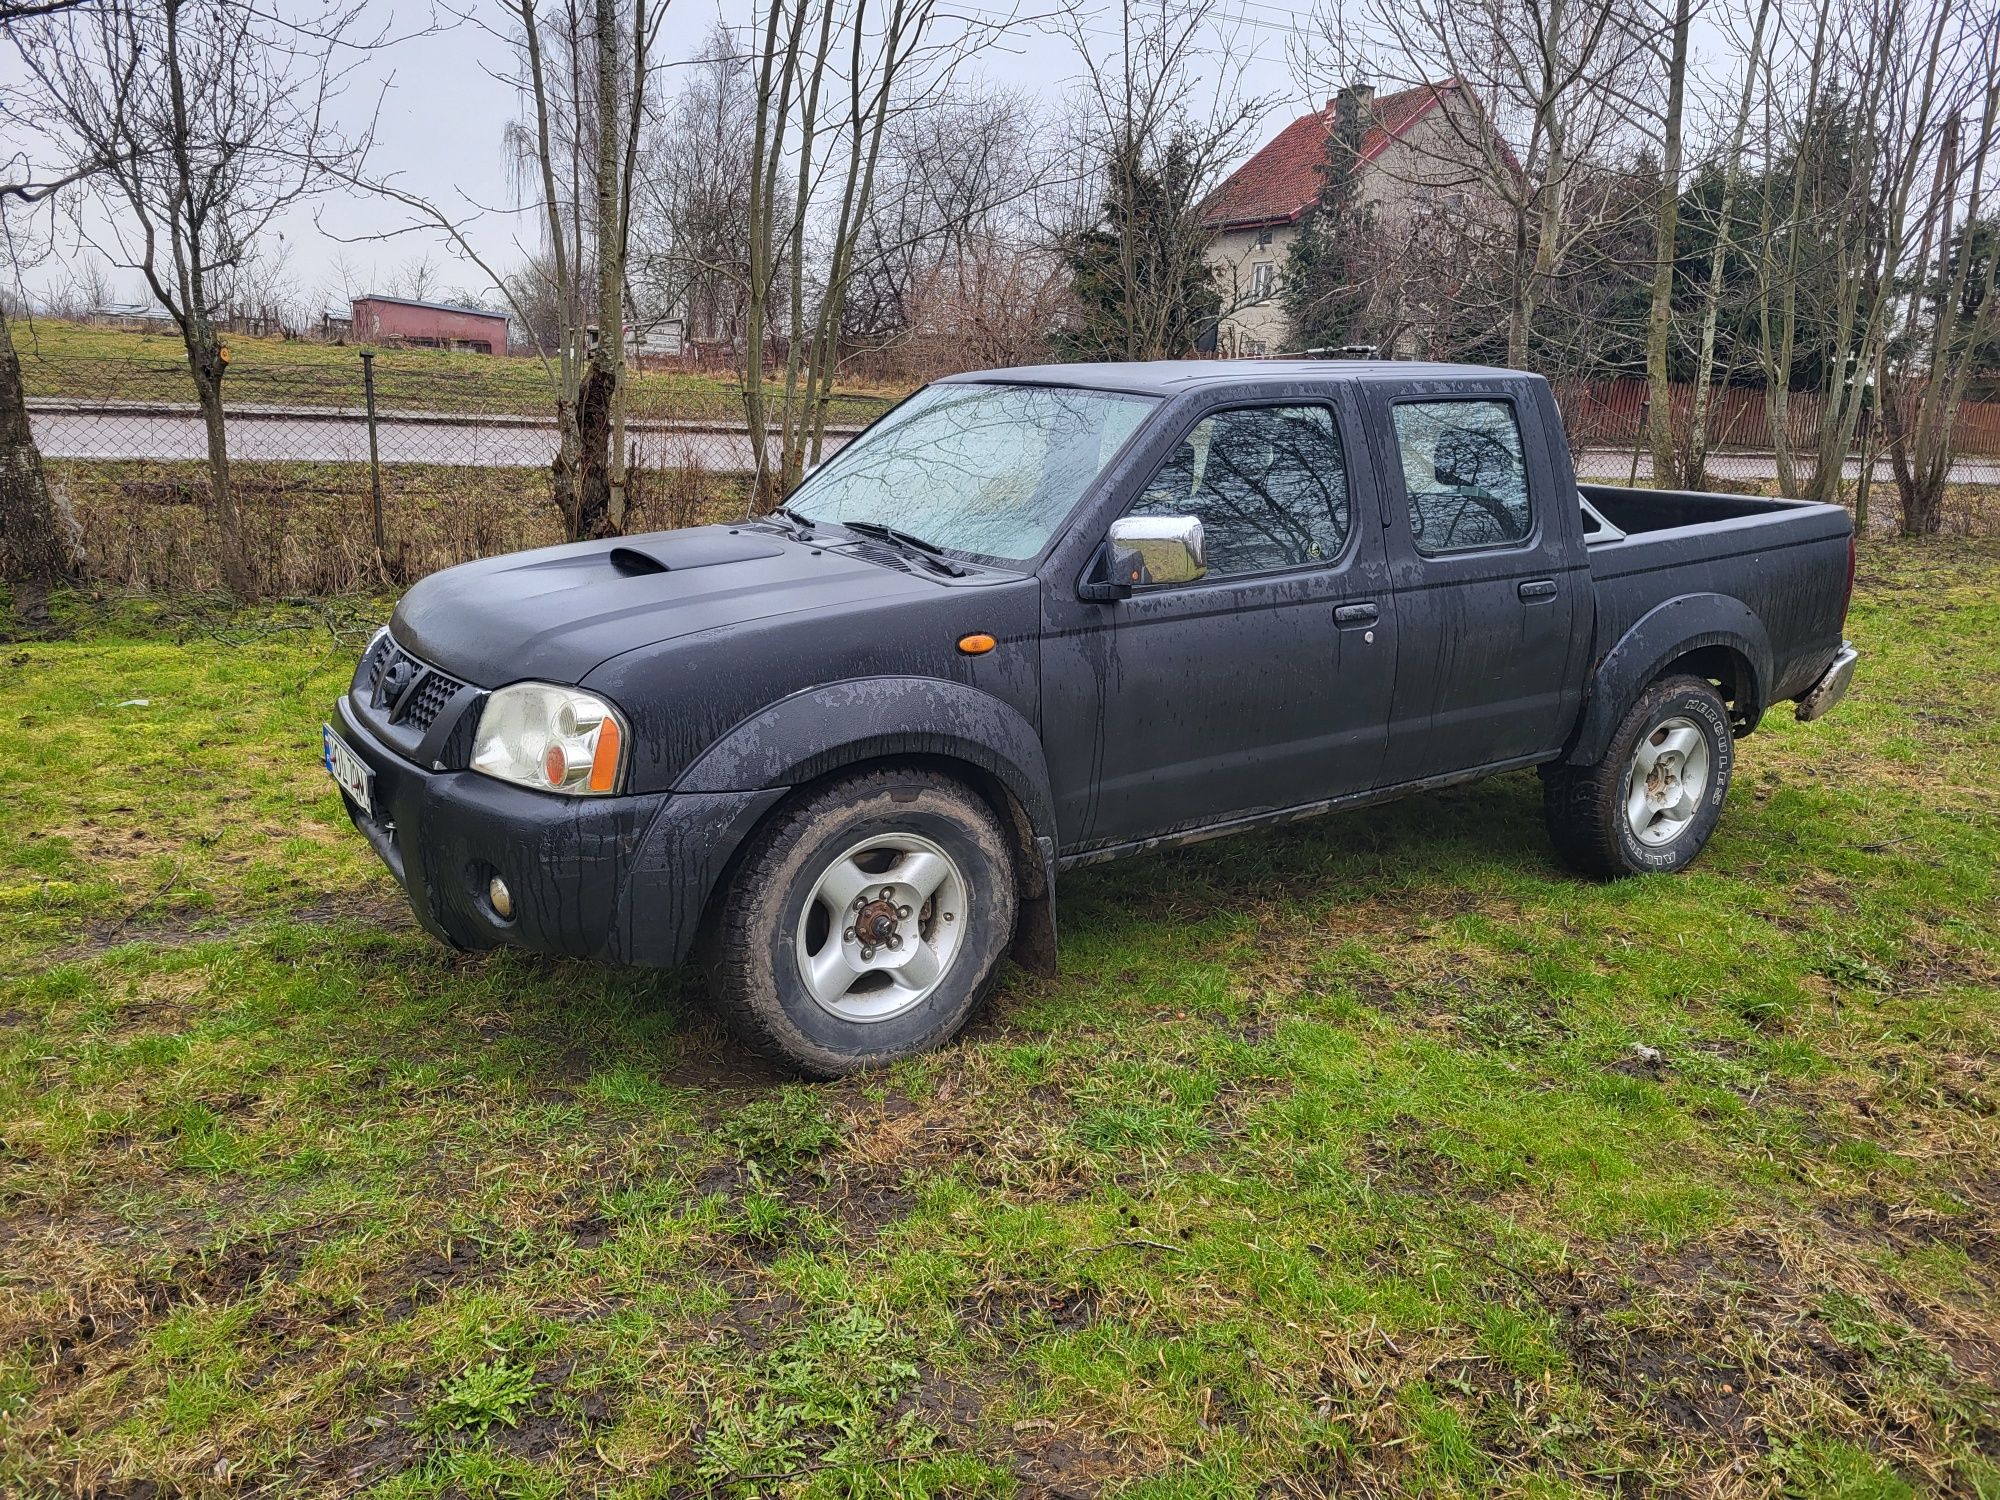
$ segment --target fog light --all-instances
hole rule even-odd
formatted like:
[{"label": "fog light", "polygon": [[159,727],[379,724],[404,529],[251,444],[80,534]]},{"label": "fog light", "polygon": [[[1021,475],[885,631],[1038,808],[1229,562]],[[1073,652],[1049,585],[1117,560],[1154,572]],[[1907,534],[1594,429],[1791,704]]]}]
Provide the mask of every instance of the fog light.
[{"label": "fog light", "polygon": [[513,912],[511,893],[503,880],[496,875],[489,880],[488,892],[489,902],[496,915],[503,920],[511,920]]}]

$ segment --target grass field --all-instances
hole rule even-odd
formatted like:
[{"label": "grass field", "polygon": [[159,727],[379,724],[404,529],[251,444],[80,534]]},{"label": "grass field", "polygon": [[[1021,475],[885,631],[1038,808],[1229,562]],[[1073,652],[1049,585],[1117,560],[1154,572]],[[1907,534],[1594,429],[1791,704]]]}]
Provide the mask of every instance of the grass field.
[{"label": "grass field", "polygon": [[970,1034],[942,1054],[833,1086],[803,1086],[743,1060],[704,1018],[693,984],[511,956],[459,957],[419,934],[317,767],[317,727],[380,607],[228,615],[136,605],[77,610],[65,639],[0,648],[0,1408],[0,1493],[129,1495],[1133,1496],[2000,1495],[2000,543],[1868,544],[1850,630],[1867,655],[1850,702],[1811,727],[1780,713],[1742,749],[1731,805],[1704,862],[1687,876],[1594,886],[1564,874],[1546,848],[1531,774],[1064,878],[1062,978],[1012,976]]},{"label": "grass field", "polygon": [[[195,400],[179,335],[38,319],[11,323],[29,397],[188,403]],[[375,352],[376,401],[380,410],[505,414],[540,413],[553,406],[548,379],[539,359],[386,347]],[[226,341],[231,354],[224,401],[251,404],[361,408],[364,398],[359,347],[275,337],[232,336]],[[634,416],[742,421],[741,384],[731,376],[636,370],[629,378]],[[832,402],[828,419],[839,423],[870,421],[899,390],[843,390]]]}]

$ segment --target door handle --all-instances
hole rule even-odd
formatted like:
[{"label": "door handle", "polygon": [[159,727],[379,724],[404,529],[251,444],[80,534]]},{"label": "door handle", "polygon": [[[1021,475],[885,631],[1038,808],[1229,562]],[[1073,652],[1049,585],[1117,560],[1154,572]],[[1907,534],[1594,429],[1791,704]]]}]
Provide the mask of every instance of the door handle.
[{"label": "door handle", "polygon": [[1559,588],[1554,580],[1539,580],[1525,581],[1519,584],[1517,593],[1521,599],[1528,600],[1556,597]]},{"label": "door handle", "polygon": [[1334,619],[1338,625],[1362,625],[1375,623],[1379,617],[1378,607],[1371,602],[1338,606],[1334,611]]}]

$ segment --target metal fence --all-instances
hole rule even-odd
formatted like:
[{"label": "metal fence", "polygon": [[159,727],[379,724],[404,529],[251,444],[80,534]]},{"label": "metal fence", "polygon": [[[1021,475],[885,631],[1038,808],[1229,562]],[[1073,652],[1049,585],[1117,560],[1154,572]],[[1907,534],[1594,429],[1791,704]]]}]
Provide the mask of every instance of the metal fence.
[{"label": "metal fence", "polygon": [[[468,558],[561,541],[562,521],[551,499],[550,467],[558,446],[555,384],[538,361],[441,352],[244,341],[224,380],[225,441],[247,551],[270,589],[330,593],[375,582],[400,582]],[[78,524],[90,570],[105,581],[158,590],[206,588],[218,581],[206,429],[184,360],[29,349],[21,357],[32,427],[52,484]],[[742,514],[754,458],[739,382],[714,376],[635,371],[630,378],[625,440],[630,469],[627,529],[653,529]],[[893,397],[842,394],[828,408],[828,446],[837,446],[888,406]]]},{"label": "metal fence", "polygon": [[[1650,482],[1651,465],[1646,434],[1649,414],[1649,386],[1637,376],[1589,382],[1558,382],[1556,389],[1580,475],[1600,481]],[[1713,386],[1707,412],[1710,449],[1706,464],[1706,481],[1722,486],[1764,488],[1777,479],[1772,406],[1763,387]],[[1962,402],[1953,429],[1953,479],[1962,484],[2000,484],[2000,400],[1974,399]],[[1815,392],[1790,392],[1786,397],[1782,429],[1801,466],[1809,467],[1826,420],[1826,399]],[[1890,483],[1890,461],[1873,436],[1874,412],[1863,410],[1842,473],[1850,483],[1859,479],[1864,455],[1872,455],[1872,484]],[[1669,390],[1675,432],[1690,428],[1696,388],[1678,383]]]},{"label": "metal fence", "polygon": [[[468,558],[561,541],[563,523],[552,502],[549,466],[557,448],[554,383],[537,360],[410,349],[374,349],[241,339],[224,384],[227,446],[246,550],[269,589],[313,593],[403,581]],[[53,485],[76,519],[92,573],[107,582],[163,591],[212,587],[219,579],[204,426],[184,362],[168,340],[148,339],[142,356],[69,348],[53,339],[21,349],[34,431]],[[743,514],[753,453],[737,380],[714,374],[638,370],[630,378],[626,439],[631,468],[627,530],[656,529]],[[1579,475],[1602,482],[1649,482],[1642,381],[1619,380],[1560,390]],[[1760,392],[1718,391],[1706,482],[1717,488],[1771,490],[1777,474]],[[1966,403],[1955,480],[2000,485],[2000,402]],[[894,395],[840,395],[828,410],[829,446],[836,446],[890,405]],[[1804,395],[1793,399],[1792,440],[1802,449],[1817,441],[1819,403]],[[1888,463],[1878,458],[1874,482],[1888,485]]]}]

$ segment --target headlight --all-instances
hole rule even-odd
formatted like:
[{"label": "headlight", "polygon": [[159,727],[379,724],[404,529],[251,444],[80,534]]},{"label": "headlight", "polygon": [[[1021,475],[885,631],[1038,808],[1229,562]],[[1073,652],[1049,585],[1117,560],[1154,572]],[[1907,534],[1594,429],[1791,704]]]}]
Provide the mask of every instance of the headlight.
[{"label": "headlight", "polygon": [[492,692],[481,714],[471,763],[473,769],[502,780],[538,789],[576,795],[599,795],[617,792],[622,780],[623,725],[615,709],[601,699],[576,689],[538,683],[520,683]]}]

